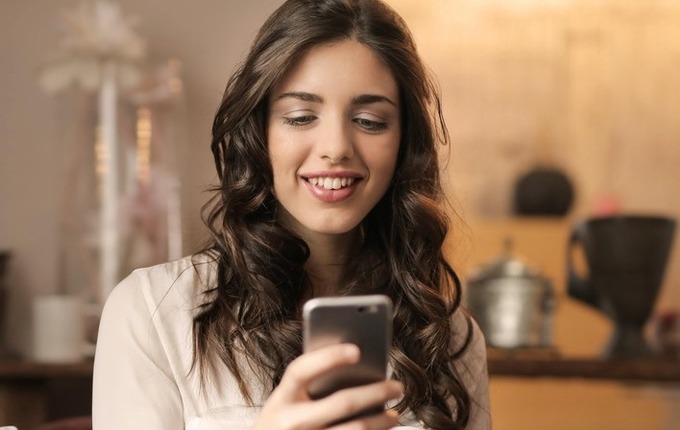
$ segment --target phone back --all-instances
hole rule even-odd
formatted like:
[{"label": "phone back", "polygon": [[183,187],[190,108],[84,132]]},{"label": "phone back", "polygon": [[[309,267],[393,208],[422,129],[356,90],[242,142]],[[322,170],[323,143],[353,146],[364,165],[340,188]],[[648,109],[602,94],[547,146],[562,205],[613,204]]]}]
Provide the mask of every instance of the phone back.
[{"label": "phone back", "polygon": [[341,368],[315,380],[310,389],[311,398],[320,398],[328,395],[337,390],[379,381],[385,379],[392,334],[392,302],[387,296],[381,295],[326,297],[313,299],[305,303],[303,310],[304,328],[304,347],[306,352],[336,343],[354,343],[361,349],[361,358],[358,363]]}]

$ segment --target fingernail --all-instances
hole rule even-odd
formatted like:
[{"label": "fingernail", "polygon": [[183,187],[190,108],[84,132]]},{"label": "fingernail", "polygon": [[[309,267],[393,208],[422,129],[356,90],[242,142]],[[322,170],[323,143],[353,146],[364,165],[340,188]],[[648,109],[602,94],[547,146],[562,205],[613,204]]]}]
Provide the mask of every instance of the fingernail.
[{"label": "fingernail", "polygon": [[390,381],[391,384],[393,389],[397,395],[403,395],[404,391],[404,387],[402,383],[401,382],[392,380],[393,381]]},{"label": "fingernail", "polygon": [[355,358],[359,356],[360,354],[360,350],[358,346],[353,344],[347,344],[345,347],[344,352],[347,357]]}]

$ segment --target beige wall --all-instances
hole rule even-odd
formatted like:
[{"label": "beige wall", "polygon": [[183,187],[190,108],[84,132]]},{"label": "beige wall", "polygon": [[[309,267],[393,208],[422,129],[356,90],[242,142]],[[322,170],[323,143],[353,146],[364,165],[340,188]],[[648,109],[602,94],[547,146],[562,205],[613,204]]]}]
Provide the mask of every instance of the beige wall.
[{"label": "beige wall", "polygon": [[[509,214],[512,179],[535,163],[553,163],[571,174],[579,190],[574,219],[590,213],[596,198],[604,193],[617,194],[626,210],[680,214],[680,78],[680,0],[512,0],[390,0],[410,25],[422,53],[441,82],[446,113],[453,140],[452,161],[447,172],[448,183],[461,215],[472,224],[479,218],[498,218]],[[15,252],[10,277],[9,339],[18,351],[28,352],[30,339],[30,299],[36,294],[54,290],[59,273],[56,215],[58,206],[63,142],[59,142],[58,103],[40,91],[36,79],[37,70],[57,41],[56,16],[60,11],[74,7],[77,1],[7,0],[0,2],[0,245]],[[197,3],[178,0],[119,0],[126,13],[141,17],[140,31],[147,39],[154,58],[176,57],[184,62],[188,118],[188,139],[180,149],[185,251],[193,251],[202,237],[198,209],[206,197],[202,190],[214,178],[208,148],[210,125],[226,79],[263,19],[279,4],[280,0],[203,0]],[[530,386],[503,381],[494,384],[494,400],[504,415],[496,428],[529,428],[523,419],[537,412],[531,400],[557,396],[556,385],[549,381]],[[641,393],[616,386],[581,388],[565,383],[561,402],[568,406],[588,390],[598,399],[638,399]],[[662,306],[680,306],[680,254],[676,249],[662,297]],[[567,343],[569,351],[592,351],[609,329],[596,315],[585,313],[580,315],[597,327],[588,341]],[[639,426],[631,419],[602,424],[613,412],[594,419],[592,428],[660,428],[663,416],[649,426]],[[667,406],[652,395],[643,401],[641,421]],[[562,428],[583,428],[564,416]],[[567,337],[568,323],[559,328],[558,339]],[[620,407],[635,410],[628,402],[613,402]]]},{"label": "beige wall", "polygon": [[578,210],[588,212],[596,196],[604,192],[617,193],[629,210],[654,210],[677,213],[680,200],[671,194],[680,183],[675,167],[680,161],[680,99],[680,80],[676,77],[680,62],[680,2],[665,0],[638,1],[632,0],[575,0],[471,1],[467,0],[425,1],[393,0],[411,26],[423,54],[440,80],[444,94],[447,115],[454,139],[454,181],[468,211],[493,215],[506,214],[509,208],[508,193],[513,177],[535,163],[546,162],[560,166],[573,175],[579,189]]}]

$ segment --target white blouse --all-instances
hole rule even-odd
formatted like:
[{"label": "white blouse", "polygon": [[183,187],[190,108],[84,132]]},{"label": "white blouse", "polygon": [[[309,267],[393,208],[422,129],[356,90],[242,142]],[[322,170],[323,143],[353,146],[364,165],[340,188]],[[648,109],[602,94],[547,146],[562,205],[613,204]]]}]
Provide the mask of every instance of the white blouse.
[{"label": "white blouse", "polygon": [[[182,430],[250,429],[258,416],[259,407],[248,407],[231,374],[225,371],[220,374],[219,380],[212,380],[201,389],[201,378],[198,370],[191,372],[193,344],[192,335],[193,319],[198,312],[198,306],[206,300],[205,290],[212,282],[213,272],[211,263],[203,263],[194,268],[190,257],[176,261],[135,271],[118,285],[109,296],[102,315],[95,356],[93,394],[93,426],[95,430]],[[457,366],[472,398],[470,429],[485,430],[490,428],[488,381],[484,338],[475,324],[473,340]],[[425,428],[408,412],[400,418],[400,429],[416,429]],[[250,375],[252,398],[262,400],[266,398],[254,375]],[[462,315],[456,315],[454,327],[460,332],[465,333],[465,323]]]}]

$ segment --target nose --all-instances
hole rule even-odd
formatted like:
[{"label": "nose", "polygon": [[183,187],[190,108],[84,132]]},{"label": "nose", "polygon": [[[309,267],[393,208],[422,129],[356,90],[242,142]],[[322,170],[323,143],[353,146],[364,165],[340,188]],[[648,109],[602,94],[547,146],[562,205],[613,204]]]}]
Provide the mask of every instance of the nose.
[{"label": "nose", "polygon": [[340,119],[329,121],[325,124],[323,135],[318,143],[320,156],[332,164],[337,164],[353,157],[354,153],[354,147],[353,136],[351,126]]}]

